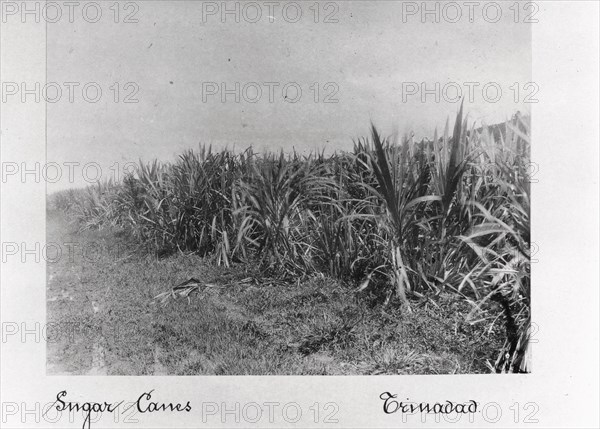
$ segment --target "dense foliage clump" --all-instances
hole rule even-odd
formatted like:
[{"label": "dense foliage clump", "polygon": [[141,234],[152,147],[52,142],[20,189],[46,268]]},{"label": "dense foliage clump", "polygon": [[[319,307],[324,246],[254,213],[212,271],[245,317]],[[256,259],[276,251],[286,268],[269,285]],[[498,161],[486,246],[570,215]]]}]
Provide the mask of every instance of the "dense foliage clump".
[{"label": "dense foliage clump", "polygon": [[396,297],[405,311],[410,312],[413,300],[431,300],[441,293],[451,292],[472,305],[469,321],[484,312],[494,321],[501,315],[506,326],[507,340],[494,369],[500,372],[529,372],[530,288],[530,161],[529,120],[517,114],[512,120],[499,126],[469,129],[460,109],[452,133],[447,122],[443,135],[423,140],[383,138],[373,125],[370,138],[356,140],[352,153],[317,154],[256,154],[250,149],[238,154],[228,150],[213,152],[210,147],[183,153],[175,163],[143,163],[120,183],[102,183],[84,190],[63,191],[54,196],[54,206],[69,213],[84,229],[110,227],[122,229],[159,254],[185,250],[214,258],[216,264],[255,263],[267,275],[290,279],[318,273],[344,281],[360,283],[358,291],[375,291],[390,300]]}]

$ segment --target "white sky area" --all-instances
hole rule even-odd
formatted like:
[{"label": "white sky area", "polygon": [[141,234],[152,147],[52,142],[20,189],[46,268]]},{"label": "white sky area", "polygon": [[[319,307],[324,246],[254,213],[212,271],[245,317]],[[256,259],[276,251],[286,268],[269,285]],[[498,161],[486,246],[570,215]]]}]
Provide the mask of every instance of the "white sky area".
[{"label": "white sky area", "polygon": [[[282,14],[283,1],[275,8],[272,23],[265,3],[259,2],[263,17],[254,24],[228,14],[224,23],[219,14],[203,19],[202,2],[138,1],[137,23],[116,23],[106,1],[102,19],[94,25],[78,18],[73,24],[64,19],[48,26],[48,82],[96,82],[104,91],[97,104],[83,101],[80,87],[75,90],[75,102],[68,102],[66,89],[59,102],[48,105],[48,162],[96,162],[104,168],[103,178],[110,178],[109,166],[139,159],[171,161],[186,148],[197,148],[199,143],[242,149],[252,144],[257,151],[295,148],[299,151],[351,149],[353,138],[368,135],[370,120],[386,133],[414,131],[418,137],[431,137],[435,128],[442,129],[448,116],[452,124],[460,103],[441,100],[438,104],[430,94],[423,104],[420,93],[403,99],[403,82],[425,83],[432,90],[438,81],[442,87],[449,82],[457,82],[468,97],[466,82],[478,82],[473,102],[465,101],[465,110],[478,124],[504,121],[518,110],[529,111],[523,100],[532,90],[523,86],[531,81],[531,24],[515,23],[511,3],[503,4],[503,18],[495,24],[484,20],[481,8],[475,8],[474,22],[469,22],[466,5],[459,23],[422,21],[419,13],[403,21],[402,2],[351,1],[338,3],[337,23],[314,22],[313,2],[301,2],[303,15],[297,23],[286,22]],[[255,104],[241,99],[238,104],[231,93],[223,104],[220,93],[203,98],[203,86],[205,82],[225,83],[229,89],[255,82],[262,87],[262,95]],[[139,85],[138,104],[115,103],[110,86],[119,82],[121,99],[132,90],[122,88],[128,81]],[[303,91],[299,101],[292,104],[283,99],[282,87],[289,82],[298,84]],[[486,101],[480,88],[491,81],[503,89],[501,99],[494,103],[489,101],[496,93],[491,87]],[[49,184],[48,191],[85,184],[78,175],[75,183]],[[335,88],[327,82],[337,85],[336,103],[323,103],[323,98]],[[270,103],[268,87],[263,82],[277,82],[274,101]],[[334,8],[321,5],[320,22]],[[320,101],[314,102],[314,83],[318,83]],[[517,101],[511,87],[516,81],[520,87]],[[447,98],[453,98],[456,92],[448,86]],[[247,98],[254,98],[257,94],[249,87]],[[121,10],[120,21],[129,12]],[[286,95],[296,97],[294,88]]]}]

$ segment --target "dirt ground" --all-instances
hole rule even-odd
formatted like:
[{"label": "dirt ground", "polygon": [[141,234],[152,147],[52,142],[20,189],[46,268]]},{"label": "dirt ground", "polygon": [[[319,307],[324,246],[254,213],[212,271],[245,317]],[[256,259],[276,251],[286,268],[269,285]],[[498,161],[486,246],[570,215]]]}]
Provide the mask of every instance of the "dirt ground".
[{"label": "dirt ground", "polygon": [[[317,276],[290,285],[264,279],[257,281],[250,266],[216,267],[209,260],[193,255],[178,254],[162,258],[146,254],[122,236],[111,231],[88,231],[80,233],[58,213],[48,214],[47,242],[59,244],[63,254],[47,268],[47,310],[48,318],[47,373],[81,375],[271,375],[418,374],[487,373],[486,359],[493,360],[503,340],[500,329],[486,330],[487,324],[469,325],[463,321],[471,307],[451,296],[439,296],[436,300],[415,305],[412,314],[402,314],[396,305],[385,306],[375,294],[354,292],[354,286]],[[202,287],[188,297],[167,298],[164,303],[153,298],[192,277],[201,281]]]}]

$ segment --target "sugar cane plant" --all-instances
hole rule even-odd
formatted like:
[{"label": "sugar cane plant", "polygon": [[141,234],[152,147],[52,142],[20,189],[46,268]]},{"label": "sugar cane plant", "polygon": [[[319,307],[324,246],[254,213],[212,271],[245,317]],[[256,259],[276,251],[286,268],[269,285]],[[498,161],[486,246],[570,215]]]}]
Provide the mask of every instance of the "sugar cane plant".
[{"label": "sugar cane plant", "polygon": [[188,251],[212,258],[216,264],[256,263],[266,274],[288,279],[318,273],[359,285],[360,292],[382,294],[388,306],[397,299],[403,312],[409,312],[413,303],[436,299],[439,294],[448,293],[473,305],[468,321],[487,320],[492,324],[504,321],[507,343],[491,367],[500,372],[529,371],[530,299],[530,193],[528,171],[530,160],[529,119],[518,114],[505,124],[487,127],[469,126],[461,105],[451,133],[448,122],[441,136],[415,141],[413,137],[386,137],[372,124],[369,137],[356,139],[352,152],[318,153],[302,156],[296,153],[256,154],[250,149],[240,153],[201,146],[199,151],[186,151],[173,163],[140,162],[136,171],[119,182],[102,183],[82,190],[67,190],[54,195],[54,207],[68,213],[82,228],[121,228],[141,243],[160,254]]}]

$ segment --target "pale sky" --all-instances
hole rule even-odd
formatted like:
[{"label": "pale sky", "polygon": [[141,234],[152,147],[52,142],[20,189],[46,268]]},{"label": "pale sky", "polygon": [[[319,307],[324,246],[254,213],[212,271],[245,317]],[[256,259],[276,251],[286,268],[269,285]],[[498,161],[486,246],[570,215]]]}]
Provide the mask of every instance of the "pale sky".
[{"label": "pale sky", "polygon": [[[426,83],[428,88],[456,81],[468,96],[466,82],[478,82],[473,103],[465,102],[465,109],[475,121],[493,123],[509,118],[516,110],[529,111],[522,99],[533,90],[522,86],[531,81],[531,24],[515,23],[513,13],[506,2],[500,22],[490,23],[477,8],[471,24],[466,7],[460,22],[420,22],[420,13],[403,21],[402,2],[384,1],[338,2],[337,23],[314,22],[313,2],[301,2],[303,14],[297,23],[286,22],[282,14],[282,1],[270,20],[266,4],[258,1],[263,17],[256,23],[234,21],[235,17],[207,16],[203,23],[202,2],[138,1],[137,23],[116,23],[106,1],[102,19],[94,24],[78,19],[73,24],[65,20],[48,25],[48,82],[80,82],[73,104],[68,101],[66,89],[59,102],[48,105],[48,162],[96,162],[105,167],[117,162],[158,159],[170,162],[185,148],[197,148],[200,142],[239,148],[252,145],[258,150],[296,147],[299,151],[350,149],[354,137],[367,135],[371,119],[387,133],[413,131],[419,136],[432,136],[435,127],[442,128],[449,115],[452,122],[459,104],[443,100],[437,104],[431,94],[423,104],[420,93],[403,99],[403,82]],[[255,82],[262,88],[262,96],[255,104],[229,95],[224,104],[218,95],[202,95],[207,81],[233,88]],[[137,104],[115,103],[111,85],[119,81],[121,99],[133,88],[122,88],[129,81],[138,85]],[[81,86],[95,81],[104,91],[95,105],[82,99]],[[298,84],[303,91],[299,101],[291,104],[283,99],[282,87],[288,83]],[[480,88],[493,81],[503,90],[500,101],[490,103],[496,92],[491,88],[486,101]],[[274,102],[270,103],[268,87],[263,82],[276,82]],[[336,103],[323,103],[323,98],[337,88]],[[319,21],[335,10],[321,6]],[[252,86],[248,86],[247,99],[257,96]],[[520,87],[517,103],[513,85],[517,81]],[[66,187],[63,183],[49,186],[49,190]],[[315,82],[319,88],[319,100],[315,103]],[[129,12],[121,10],[120,21]],[[294,88],[286,94],[295,98]],[[454,88],[446,96],[454,98]],[[248,8],[250,19],[256,13]]]}]

